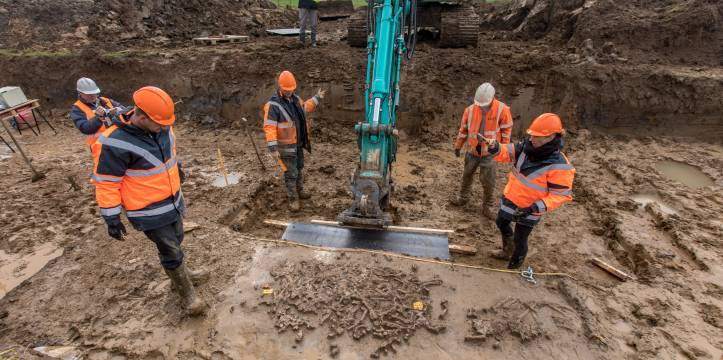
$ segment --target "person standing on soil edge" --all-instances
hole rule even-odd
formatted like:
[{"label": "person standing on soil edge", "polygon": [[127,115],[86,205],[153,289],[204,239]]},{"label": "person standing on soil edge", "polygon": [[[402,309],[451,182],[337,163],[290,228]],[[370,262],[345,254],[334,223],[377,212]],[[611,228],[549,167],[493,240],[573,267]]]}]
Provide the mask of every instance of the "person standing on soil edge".
[{"label": "person standing on soil edge", "polygon": [[[528,238],[533,228],[541,219],[542,215],[572,200],[572,188],[576,170],[561,151],[563,130],[561,120],[557,114],[544,113],[534,120],[527,131],[529,138],[523,142],[512,144],[501,144],[495,140],[485,140],[495,161],[514,164],[504,191],[496,221],[502,236],[502,250],[491,254],[495,258],[509,260],[508,269],[517,269],[523,264],[528,250]],[[517,223],[513,232],[511,225],[513,221]]]},{"label": "person standing on soil edge", "polygon": [[87,135],[86,142],[91,147],[101,133],[111,126],[108,116],[117,116],[122,108],[121,104],[109,98],[99,96],[101,91],[92,79],[83,77],[78,79],[76,89],[78,93],[78,99],[73,105],[70,112],[70,118],[81,133]]},{"label": "person standing on soil edge", "polygon": [[298,6],[300,22],[300,30],[299,35],[302,46],[305,46],[306,28],[307,21],[310,22],[311,28],[311,46],[316,48],[317,44],[316,40],[318,21],[318,0],[299,0]]},{"label": "person standing on soil edge", "polygon": [[278,90],[264,106],[264,120],[263,127],[269,151],[276,162],[281,160],[285,166],[284,179],[291,211],[298,211],[300,207],[299,199],[308,199],[312,196],[304,191],[302,170],[304,166],[304,149],[311,153],[309,134],[311,125],[306,116],[316,108],[325,94],[325,90],[319,89],[314,97],[303,102],[294,92],[296,88],[296,81],[293,74],[288,71],[283,71],[278,78]]},{"label": "person standing on soil edge", "polygon": [[101,214],[106,222],[109,236],[121,241],[127,232],[120,218],[121,210],[125,210],[128,219],[135,229],[141,231],[156,244],[161,264],[172,283],[172,287],[180,296],[184,306],[191,315],[204,313],[205,305],[196,295],[192,280],[198,280],[206,274],[191,271],[184,265],[184,253],[181,247],[184,235],[182,219],[185,209],[181,186],[184,176],[177,158],[175,137],[172,126],[175,121],[174,102],[166,92],[156,87],[146,86],[133,93],[135,107],[125,115],[127,121],[118,122],[103,132],[92,146],[94,158],[94,173],[91,179],[96,188],[96,196]]},{"label": "person standing on soil edge", "polygon": [[478,136],[488,139],[494,139],[506,145],[510,140],[513,123],[509,107],[495,98],[495,88],[489,83],[484,83],[477,88],[474,99],[474,103],[466,108],[463,114],[458,135],[454,144],[454,150],[455,156],[459,157],[463,146],[468,142],[470,150],[466,152],[464,159],[464,169],[459,194],[451,203],[457,206],[464,206],[470,197],[471,184],[476,170],[480,167],[480,180],[482,184],[484,193],[483,197],[482,214],[489,219],[493,218],[492,208],[494,204],[494,193],[496,181],[496,165],[489,153],[485,142],[478,142]]}]

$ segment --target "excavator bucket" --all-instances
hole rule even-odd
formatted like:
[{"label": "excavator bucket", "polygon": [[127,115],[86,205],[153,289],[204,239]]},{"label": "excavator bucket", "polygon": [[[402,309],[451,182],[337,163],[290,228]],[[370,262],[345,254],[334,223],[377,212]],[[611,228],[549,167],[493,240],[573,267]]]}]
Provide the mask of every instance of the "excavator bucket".
[{"label": "excavator bucket", "polygon": [[354,11],[354,8],[352,0],[322,0],[317,3],[318,9],[319,18],[323,20],[330,20],[348,17],[351,16]]},{"label": "excavator bucket", "polygon": [[424,229],[414,228],[391,227],[378,229],[372,228],[342,226],[337,224],[301,223],[289,223],[281,239],[289,241],[316,246],[336,248],[351,248],[375,250],[393,252],[416,257],[435,258],[444,260],[449,259],[448,231],[430,232]]}]

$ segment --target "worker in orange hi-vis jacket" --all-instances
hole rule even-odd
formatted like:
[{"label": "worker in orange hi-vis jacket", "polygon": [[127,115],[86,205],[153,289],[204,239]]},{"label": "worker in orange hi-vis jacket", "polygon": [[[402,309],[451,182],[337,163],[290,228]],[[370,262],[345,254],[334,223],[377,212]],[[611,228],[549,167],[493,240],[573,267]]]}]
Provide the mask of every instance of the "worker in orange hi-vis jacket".
[{"label": "worker in orange hi-vis jacket", "polygon": [[494,204],[494,193],[496,182],[496,165],[491,156],[484,141],[479,142],[478,136],[487,139],[494,139],[503,144],[509,143],[513,124],[509,106],[495,99],[495,89],[491,84],[485,83],[479,86],[475,94],[474,103],[466,108],[462,117],[458,135],[454,144],[454,152],[458,158],[461,154],[461,150],[466,142],[469,146],[464,159],[464,168],[459,193],[456,198],[452,200],[452,205],[461,206],[466,204],[471,196],[471,186],[475,172],[480,168],[480,178],[483,188],[482,214],[486,217],[492,219],[493,215],[492,208]]},{"label": "worker in orange hi-vis jacket", "polygon": [[304,190],[303,174],[304,160],[304,149],[311,153],[311,143],[309,134],[311,126],[307,114],[315,110],[326,93],[320,88],[312,98],[304,101],[294,93],[297,86],[295,76],[290,71],[283,71],[278,78],[278,89],[264,106],[264,120],[263,127],[269,151],[276,161],[282,161],[284,165],[284,178],[290,210],[295,211],[300,210],[300,199],[308,199],[312,196]]},{"label": "worker in orange hi-vis jacket", "polygon": [[[489,151],[497,162],[505,162],[513,164],[501,201],[496,223],[501,232],[503,246],[501,251],[493,253],[493,257],[509,260],[508,269],[518,269],[524,262],[528,249],[528,238],[533,228],[540,220],[542,216],[572,199],[572,188],[576,170],[561,151],[563,130],[561,119],[557,114],[545,113],[535,119],[527,131],[529,138],[522,142],[511,144],[501,144],[495,140],[486,140]],[[517,222],[513,232],[511,222]]]},{"label": "worker in orange hi-vis jacket", "polygon": [[181,188],[184,178],[176,150],[176,139],[172,127],[175,121],[174,102],[166,92],[156,87],[146,86],[133,93],[134,108],[123,115],[123,121],[116,122],[101,134],[91,147],[94,158],[94,172],[92,179],[96,189],[96,198],[111,237],[122,241],[126,231],[120,217],[123,210],[134,228],[142,232],[156,244],[161,265],[172,282],[172,288],[179,295],[186,310],[192,315],[204,313],[206,305],[196,294],[192,281],[201,281],[206,274],[200,271],[192,271],[186,267],[181,246],[184,235],[182,218],[185,211],[185,204]]}]

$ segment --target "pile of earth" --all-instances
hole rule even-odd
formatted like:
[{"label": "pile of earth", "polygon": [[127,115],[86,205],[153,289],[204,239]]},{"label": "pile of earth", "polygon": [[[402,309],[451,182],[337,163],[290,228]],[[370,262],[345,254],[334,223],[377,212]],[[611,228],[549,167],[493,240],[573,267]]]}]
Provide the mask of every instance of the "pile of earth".
[{"label": "pile of earth", "polygon": [[131,44],[148,44],[165,45],[170,43],[187,41],[193,37],[219,34],[262,35],[265,27],[288,26],[294,23],[296,15],[294,11],[277,7],[269,0],[200,1],[196,0],[138,0],[132,1],[110,0],[74,0],[70,1],[48,0],[0,0],[0,47],[18,49],[33,47],[51,48],[76,47],[89,44],[109,50]]},{"label": "pile of earth", "polygon": [[605,46],[604,52],[643,62],[720,66],[723,62],[723,3],[717,0],[637,0],[627,1],[603,0],[514,0],[499,6],[488,6],[483,9],[482,28],[490,30],[504,30],[502,37],[521,40],[534,40],[543,39],[554,44],[570,47],[588,55],[597,52]]}]

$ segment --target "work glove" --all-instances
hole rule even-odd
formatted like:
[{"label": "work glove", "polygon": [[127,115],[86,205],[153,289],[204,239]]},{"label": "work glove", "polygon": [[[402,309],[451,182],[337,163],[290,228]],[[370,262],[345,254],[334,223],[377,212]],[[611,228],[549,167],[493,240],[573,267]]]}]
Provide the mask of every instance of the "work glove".
[{"label": "work glove", "polygon": [[536,204],[532,205],[524,208],[517,208],[514,214],[515,219],[516,218],[524,218],[532,214],[532,213],[539,212],[539,210]]},{"label": "work glove", "polygon": [[271,152],[270,153],[271,157],[273,158],[275,162],[278,162],[280,158],[280,153],[277,151],[273,151]]},{"label": "work glove", "polygon": [[323,99],[325,95],[326,91],[320,88],[317,92],[316,95],[319,99]]},{"label": "work glove", "polygon": [[460,149],[455,148],[454,151],[455,156],[459,158],[461,154],[460,153]]},{"label": "work glove", "polygon": [[117,240],[121,241],[125,240],[123,238],[127,233],[126,229],[122,222],[118,221],[117,223],[112,223],[114,224],[109,223],[107,227],[108,227],[108,235]]}]

